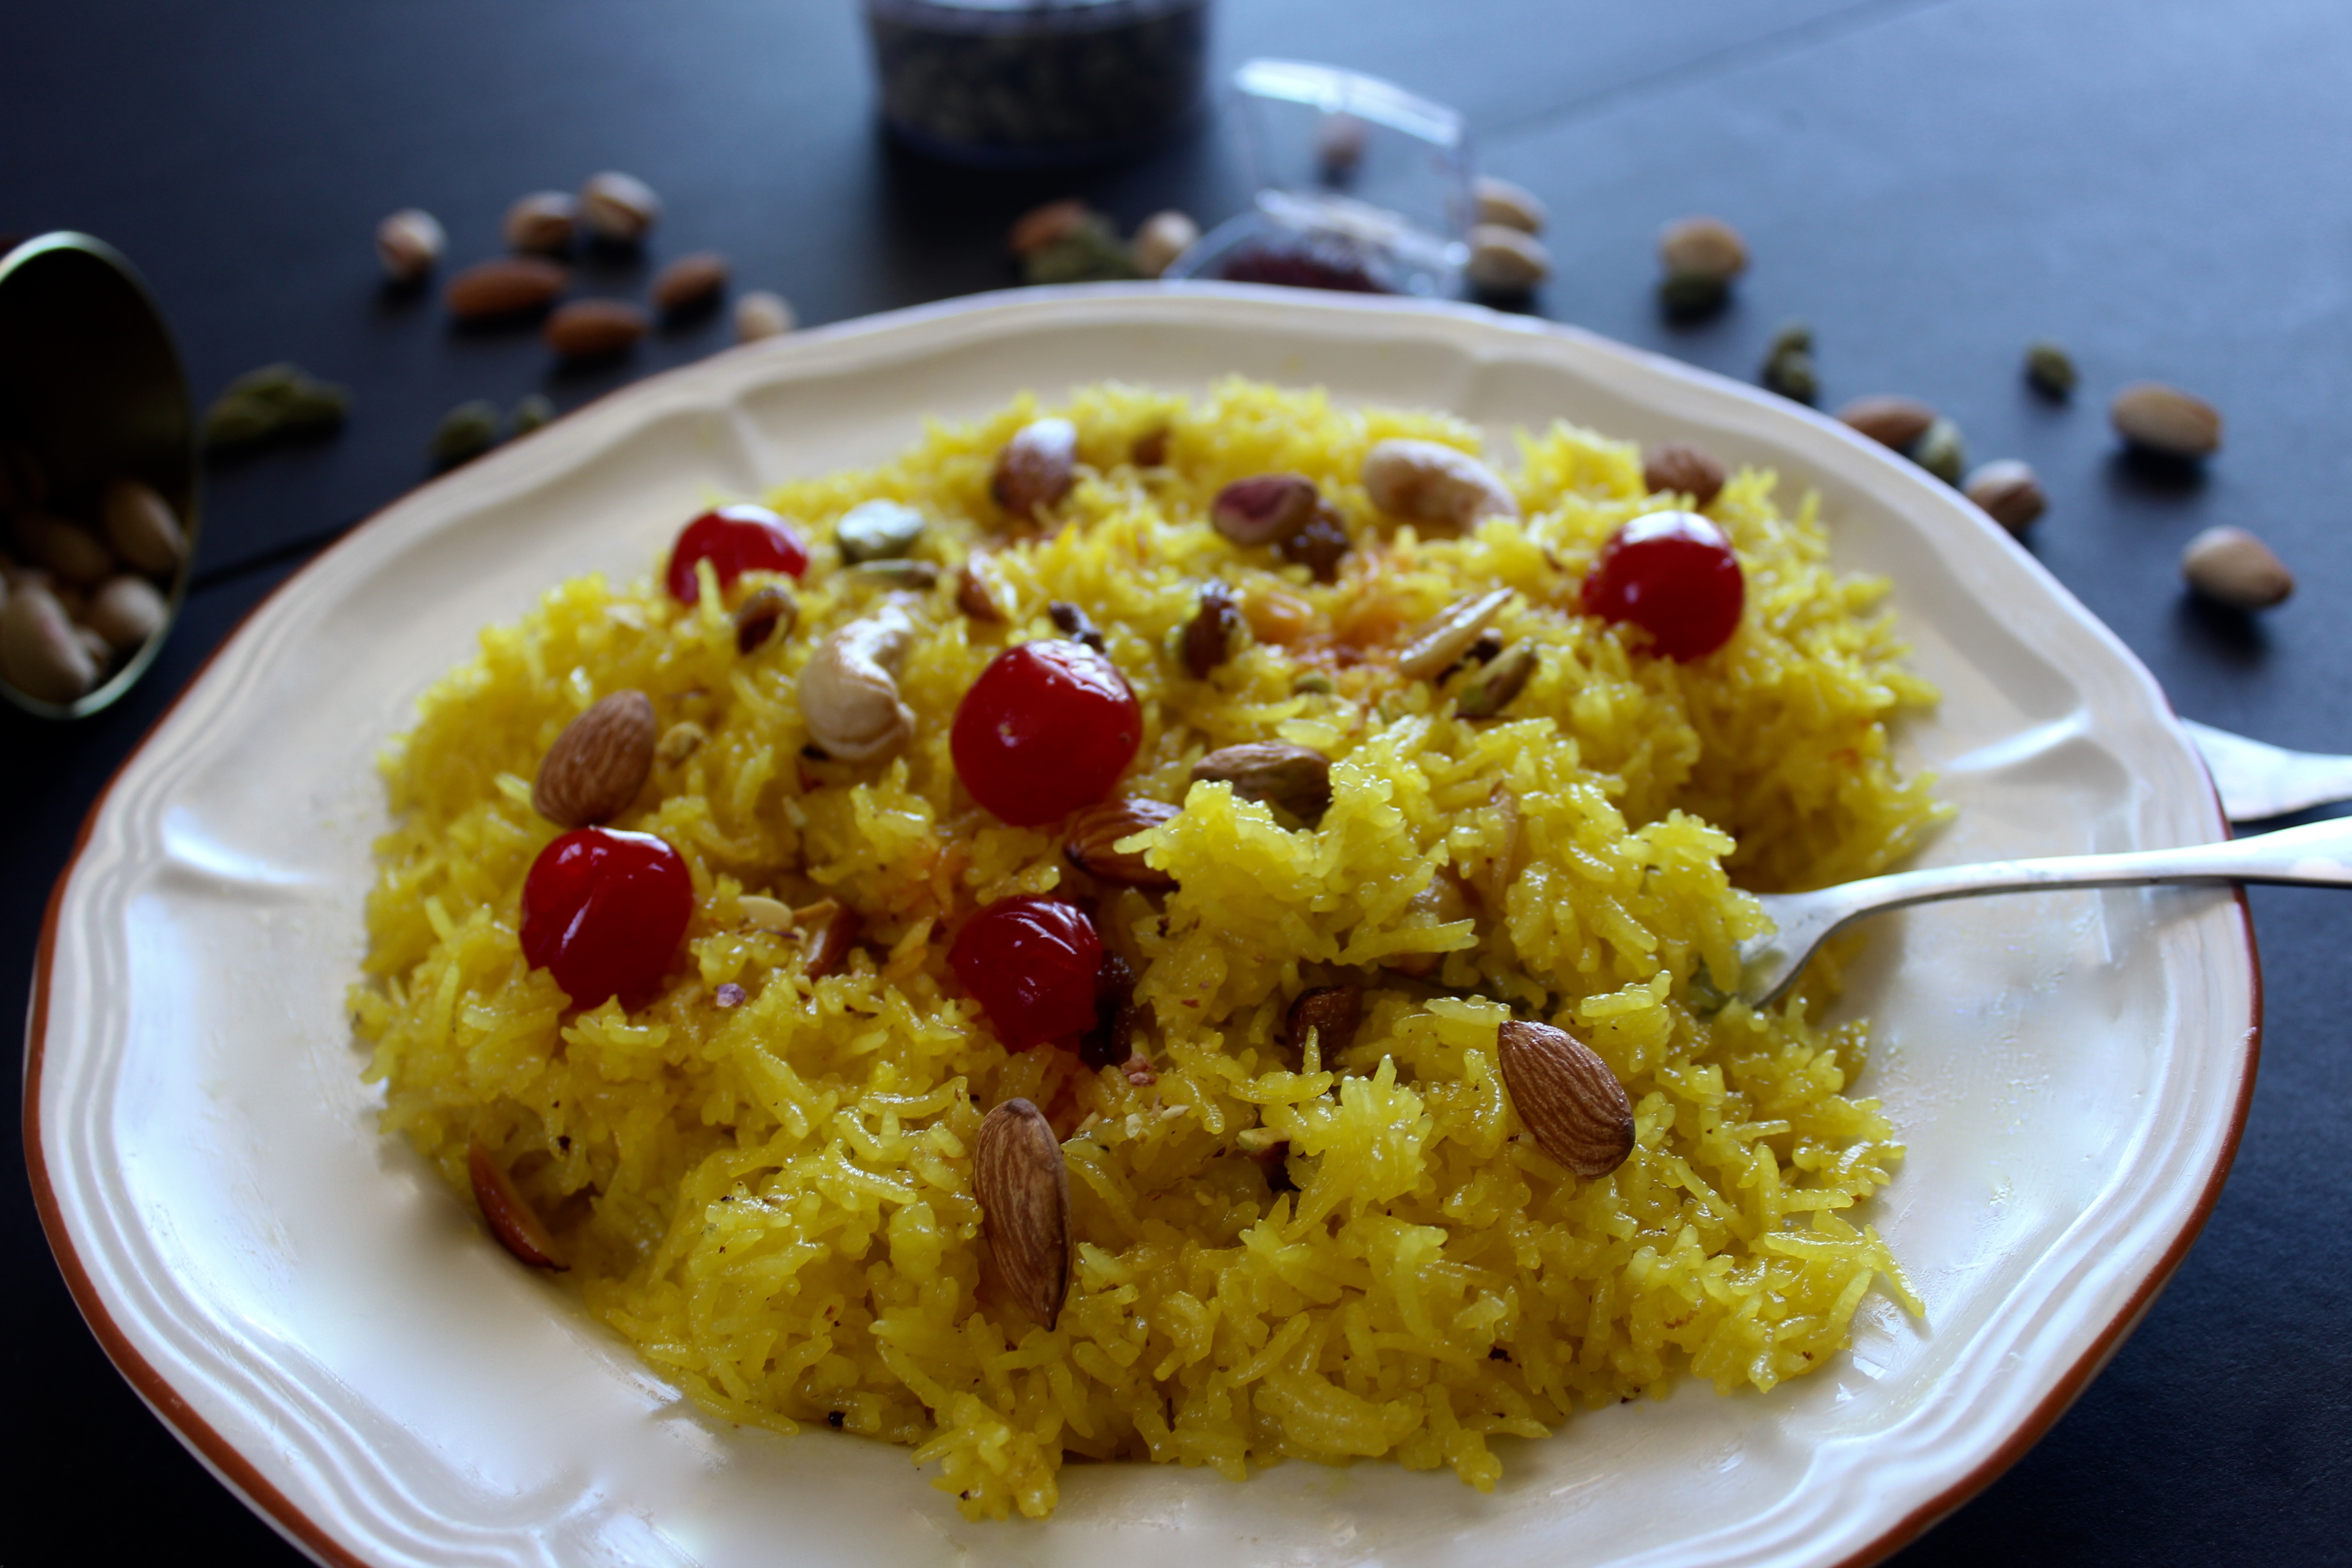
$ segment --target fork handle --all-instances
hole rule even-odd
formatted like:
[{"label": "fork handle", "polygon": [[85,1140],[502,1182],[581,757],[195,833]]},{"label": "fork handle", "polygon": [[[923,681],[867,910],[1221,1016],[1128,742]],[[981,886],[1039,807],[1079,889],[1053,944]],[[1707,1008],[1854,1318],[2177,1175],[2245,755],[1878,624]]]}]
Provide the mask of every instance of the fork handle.
[{"label": "fork handle", "polygon": [[2207,845],[2090,856],[2042,858],[1924,868],[1871,879],[1846,885],[1854,913],[1979,894],[2014,890],[2192,883],[2262,883],[2352,887],[2352,818],[2341,818]]}]

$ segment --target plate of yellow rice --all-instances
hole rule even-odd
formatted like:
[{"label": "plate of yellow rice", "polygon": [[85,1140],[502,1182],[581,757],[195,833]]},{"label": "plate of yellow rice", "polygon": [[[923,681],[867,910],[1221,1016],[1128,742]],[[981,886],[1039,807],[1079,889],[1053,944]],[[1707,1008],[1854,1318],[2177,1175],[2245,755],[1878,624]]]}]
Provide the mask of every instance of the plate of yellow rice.
[{"label": "plate of yellow rice", "polygon": [[[53,1244],[109,1353],[214,1470],[320,1562],[640,1563],[1094,1562],[1822,1563],[1872,1561],[1967,1499],[2053,1422],[2162,1288],[2219,1191],[2251,1089],[2260,1006],[2249,923],[2229,893],[2171,889],[1975,901],[1883,917],[1822,957],[1785,1005],[1752,1011],[1716,986],[1764,920],[1753,897],[1923,863],[2202,842],[2228,831],[2196,757],[2145,670],[2009,537],[1934,478],[1796,405],[1570,330],[1469,309],[1210,285],[1034,290],[899,313],[742,349],[620,393],[401,500],[304,569],[226,645],[96,807],[46,932],[29,1039],[28,1146]],[[1615,552],[1664,511],[1736,565],[1743,594],[1699,647],[1593,596]]]}]

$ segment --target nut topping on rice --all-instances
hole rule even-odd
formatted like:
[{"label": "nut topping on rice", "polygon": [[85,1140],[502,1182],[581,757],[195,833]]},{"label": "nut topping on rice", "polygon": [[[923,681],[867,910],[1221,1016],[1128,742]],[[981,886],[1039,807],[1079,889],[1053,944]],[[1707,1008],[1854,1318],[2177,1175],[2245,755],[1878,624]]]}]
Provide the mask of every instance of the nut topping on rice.
[{"label": "nut topping on rice", "polygon": [[[1945,813],[1895,758],[1893,726],[1929,702],[1867,580],[1840,575],[1802,478],[1742,468],[1696,514],[1660,513],[1639,447],[1562,425],[1522,434],[1507,477],[1479,462],[1461,421],[1232,380],[1196,398],[1111,384],[926,433],[877,469],[810,477],[692,520],[646,582],[566,581],[430,690],[383,763],[394,821],[379,842],[364,982],[351,995],[389,1131],[406,1136],[525,1262],[569,1261],[563,1287],[716,1418],[789,1431],[816,1421],[905,1446],[971,1518],[1049,1515],[1068,1458],[1206,1464],[1235,1480],[1280,1461],[1389,1458],[1493,1489],[1507,1459],[1493,1438],[1543,1435],[1683,1375],[1757,1390],[1835,1364],[1868,1289],[1915,1304],[1870,1217],[1903,1152],[1866,1085],[1867,1026],[1824,1021],[1838,969],[1817,963],[1786,1008],[1697,1007],[1764,919],[1747,892],[1868,876],[1910,852]],[[529,805],[541,751],[595,692],[641,692],[647,772],[611,808],[635,830],[550,824]],[[1243,549],[1210,521],[1221,493],[1290,475],[1316,500],[1294,532]],[[918,558],[897,554],[904,517],[851,511],[881,497],[923,520]],[[877,564],[955,570],[955,584],[877,580]]]}]

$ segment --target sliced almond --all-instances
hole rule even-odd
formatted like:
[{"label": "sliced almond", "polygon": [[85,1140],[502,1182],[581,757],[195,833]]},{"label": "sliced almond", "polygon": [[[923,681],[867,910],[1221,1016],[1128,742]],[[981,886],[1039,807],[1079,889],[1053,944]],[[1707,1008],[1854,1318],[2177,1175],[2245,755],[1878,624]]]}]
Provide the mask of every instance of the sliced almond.
[{"label": "sliced almond", "polygon": [[856,911],[830,898],[792,912],[793,926],[804,932],[803,972],[811,981],[823,978],[841,969],[862,935],[862,921]]},{"label": "sliced almond", "polygon": [[1509,589],[1497,589],[1484,595],[1464,596],[1416,629],[1399,656],[1398,671],[1411,679],[1436,679],[1463,658],[1512,596]]},{"label": "sliced almond", "polygon": [[1101,880],[1125,886],[1165,889],[1175,886],[1174,877],[1149,865],[1141,852],[1122,852],[1114,847],[1119,840],[1155,827],[1179,815],[1179,808],[1166,803],[1139,797],[1122,797],[1083,807],[1069,817],[1064,851],[1071,865]]},{"label": "sliced almond", "polygon": [[1497,1050],[1507,1089],[1521,1123],[1547,1154],[1579,1175],[1590,1178],[1605,1175],[1624,1163],[1634,1144],[1633,1108],[1622,1086],[1597,1055],[1566,1031],[1540,1023],[1513,1020],[1500,1026]]},{"label": "sliced almond", "polygon": [[495,1237],[513,1256],[529,1266],[562,1271],[569,1267],[554,1239],[505,1169],[478,1139],[468,1144],[468,1168],[472,1189],[484,1219]]},{"label": "sliced almond", "polygon": [[1704,449],[1689,443],[1669,441],[1650,448],[1644,456],[1643,482],[1649,494],[1666,493],[1689,497],[1695,509],[1703,510],[1719,494],[1727,476],[1722,463]]},{"label": "sliced almond", "polygon": [[762,895],[742,895],[738,901],[743,919],[755,928],[777,933],[790,932],[796,925],[796,913],[781,900]]},{"label": "sliced almond", "polygon": [[972,1168],[973,1194],[981,1207],[992,1256],[1017,1303],[1032,1320],[1050,1331],[1055,1328],[1067,1295],[1071,1252],[1069,1186],[1063,1152],[1045,1116],[1029,1100],[1014,1098],[998,1106],[985,1116],[976,1138]]},{"label": "sliced almond", "polygon": [[1917,399],[1894,395],[1881,395],[1853,400],[1839,410],[1836,417],[1855,430],[1884,446],[1899,452],[1906,451],[1926,434],[1937,419],[1936,410]]},{"label": "sliced almond", "polygon": [[651,772],[658,728],[651,701],[643,692],[626,689],[603,698],[568,724],[543,759],[533,784],[532,805],[541,816],[563,827],[574,828],[610,820],[626,811]]},{"label": "sliced almond", "polygon": [[545,308],[562,293],[568,280],[567,269],[552,262],[532,257],[509,257],[478,263],[457,273],[447,285],[443,299],[451,314],[464,321],[486,321]]}]

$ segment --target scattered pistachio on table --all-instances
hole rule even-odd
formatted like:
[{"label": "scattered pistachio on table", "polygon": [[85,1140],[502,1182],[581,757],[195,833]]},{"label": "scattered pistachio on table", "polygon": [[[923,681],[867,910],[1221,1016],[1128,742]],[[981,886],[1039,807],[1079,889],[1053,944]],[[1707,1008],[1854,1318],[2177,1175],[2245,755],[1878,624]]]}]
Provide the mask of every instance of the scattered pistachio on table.
[{"label": "scattered pistachio on table", "polygon": [[2110,409],[2111,423],[2119,436],[2135,447],[2174,458],[2191,459],[2206,457],[2221,447],[2222,434],[2221,416],[2210,403],[2165,384],[2147,382],[2127,386],[2116,396]]},{"label": "scattered pistachio on table", "polygon": [[1544,203],[1528,190],[1512,182],[1490,175],[1481,175],[1474,182],[1473,194],[1476,223],[1515,228],[1530,235],[1541,234],[1549,216]]},{"label": "scattered pistachio on table", "polygon": [[1158,279],[1177,258],[1199,240],[1202,232],[1198,224],[1186,213],[1171,209],[1156,213],[1143,221],[1129,243],[1130,258],[1137,271],[1145,278]]},{"label": "scattered pistachio on table", "polygon": [[509,437],[519,438],[545,426],[557,417],[557,411],[551,400],[543,394],[531,393],[520,399],[508,418],[508,430]]},{"label": "scattered pistachio on table", "polygon": [[446,250],[446,237],[443,226],[432,215],[420,209],[409,208],[393,213],[379,224],[374,237],[378,258],[388,278],[396,284],[415,283],[435,267]]},{"label": "scattered pistachio on table", "polygon": [[1483,293],[1506,297],[1522,295],[1533,289],[1549,277],[1550,262],[1548,250],[1535,236],[1515,226],[1482,223],[1472,227],[1469,237],[1470,252],[1465,273],[1475,289]]},{"label": "scattered pistachio on table", "polygon": [[1938,416],[1906,450],[1906,455],[1921,467],[1950,485],[1958,486],[1966,468],[1966,447],[1959,426],[1948,417]]},{"label": "scattered pistachio on table", "polygon": [[727,258],[711,250],[683,255],[662,267],[649,287],[649,299],[657,310],[670,317],[681,316],[712,306],[723,292],[730,272]]},{"label": "scattered pistachio on table", "polygon": [[2071,357],[2063,347],[2043,339],[2028,344],[2024,360],[2025,375],[2030,384],[2047,396],[2061,402],[2070,397],[2078,382],[2077,370]]},{"label": "scattered pistachio on table", "polygon": [[1661,231],[1658,250],[1664,275],[1660,286],[1660,300],[1669,314],[1679,317],[1699,316],[1719,308],[1727,298],[1732,282],[1748,268],[1748,256],[1743,238],[1730,225],[1712,216],[1696,216],[1668,223]]},{"label": "scattered pistachio on table", "polygon": [[496,405],[486,400],[470,400],[450,410],[437,425],[429,443],[430,455],[442,468],[457,467],[488,452],[499,440],[499,415]]},{"label": "scattered pistachio on table", "polygon": [[644,181],[614,170],[595,174],[582,188],[579,198],[580,218],[596,237],[616,245],[636,245],[659,221],[663,209],[659,197]]},{"label": "scattered pistachio on table", "polygon": [[264,366],[236,378],[215,401],[205,418],[205,445],[215,449],[254,446],[278,437],[326,431],[340,426],[348,414],[352,394],[341,385],[318,380],[297,365],[283,363]]},{"label": "scattered pistachio on table", "polygon": [[519,252],[556,255],[571,249],[580,220],[580,204],[574,196],[562,192],[544,191],[525,195],[511,205],[502,219],[502,236],[510,248]]},{"label": "scattered pistachio on table", "polygon": [[1761,384],[1769,389],[1799,402],[1811,404],[1819,395],[1819,381],[1812,355],[1813,337],[1809,324],[1792,320],[1778,329],[1769,343],[1760,374]]},{"label": "scattered pistachio on table", "polygon": [[2011,534],[2021,534],[2046,510],[2047,500],[2033,468],[2018,459],[2000,459],[1983,464],[1969,474],[1963,488],[1969,498]]},{"label": "scattered pistachio on table", "polygon": [[2225,525],[2207,529],[2188,542],[2181,559],[2183,577],[2197,593],[2225,605],[2242,610],[2264,609],[2283,602],[2293,594],[2296,583],[2292,573],[2260,538],[2244,529]]},{"label": "scattered pistachio on table", "polygon": [[735,303],[734,321],[736,337],[739,343],[750,343],[791,331],[797,322],[792,306],[781,296],[770,290],[754,290],[741,295]]}]

